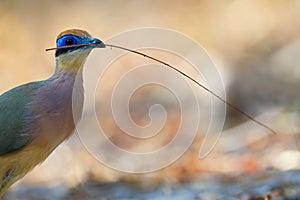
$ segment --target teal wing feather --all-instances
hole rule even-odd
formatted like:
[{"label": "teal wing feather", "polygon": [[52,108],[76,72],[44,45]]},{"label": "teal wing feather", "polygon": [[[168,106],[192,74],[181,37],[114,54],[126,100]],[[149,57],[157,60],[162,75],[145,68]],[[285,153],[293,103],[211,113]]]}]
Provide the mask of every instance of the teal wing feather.
[{"label": "teal wing feather", "polygon": [[42,86],[44,82],[32,82],[27,84],[19,86],[8,91],[0,96],[0,156],[16,151],[27,145],[31,140],[30,135],[26,134],[26,126],[28,126],[25,122],[26,117],[30,116],[30,112],[27,105],[31,102],[34,97],[36,90]]}]

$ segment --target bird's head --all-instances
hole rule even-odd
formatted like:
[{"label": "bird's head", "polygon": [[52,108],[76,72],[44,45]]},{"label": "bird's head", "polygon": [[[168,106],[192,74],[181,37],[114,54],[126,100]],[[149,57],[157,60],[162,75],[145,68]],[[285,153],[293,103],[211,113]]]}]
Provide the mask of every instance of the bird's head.
[{"label": "bird's head", "polygon": [[56,43],[58,48],[55,53],[57,65],[60,69],[74,70],[77,71],[81,67],[82,67],[87,57],[93,48],[104,48],[105,44],[101,40],[94,38],[87,32],[82,30],[76,29],[72,29],[61,32],[57,37]]}]

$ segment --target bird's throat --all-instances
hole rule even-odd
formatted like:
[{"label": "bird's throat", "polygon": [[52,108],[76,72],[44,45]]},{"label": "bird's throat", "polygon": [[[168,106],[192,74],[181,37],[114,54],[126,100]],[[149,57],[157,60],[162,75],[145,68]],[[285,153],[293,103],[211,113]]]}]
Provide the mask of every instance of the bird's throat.
[{"label": "bird's throat", "polygon": [[70,52],[57,56],[56,59],[56,73],[64,72],[68,72],[68,71],[77,73],[79,69],[81,69],[83,66],[86,60],[86,59],[90,52],[90,50],[78,50]]}]

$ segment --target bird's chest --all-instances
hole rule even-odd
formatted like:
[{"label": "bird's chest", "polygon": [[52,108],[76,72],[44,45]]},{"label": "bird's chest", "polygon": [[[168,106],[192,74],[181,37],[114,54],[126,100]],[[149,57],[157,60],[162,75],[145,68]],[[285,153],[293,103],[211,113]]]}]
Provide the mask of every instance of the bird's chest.
[{"label": "bird's chest", "polygon": [[74,76],[67,76],[49,83],[39,90],[33,103],[31,104],[33,113],[32,125],[33,129],[33,133],[41,145],[49,145],[54,147],[56,146],[72,134],[75,128],[75,124],[73,114],[76,113],[81,113],[82,109],[83,101],[83,93],[82,82],[79,84],[74,84],[75,78]]}]

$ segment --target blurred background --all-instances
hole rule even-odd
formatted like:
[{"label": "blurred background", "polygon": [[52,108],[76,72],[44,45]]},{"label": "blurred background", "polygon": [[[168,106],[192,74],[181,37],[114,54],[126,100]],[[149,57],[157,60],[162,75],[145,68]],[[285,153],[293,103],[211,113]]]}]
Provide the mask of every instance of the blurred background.
[{"label": "blurred background", "polygon": [[[204,135],[199,134],[191,148],[175,163],[160,171],[144,174],[125,174],[108,168],[96,161],[84,148],[76,135],[58,147],[48,159],[11,188],[5,198],[10,199],[262,199],[269,194],[275,199],[281,197],[300,197],[300,174],[298,170],[300,166],[299,109],[300,69],[300,2],[296,0],[286,1],[248,1],[244,0],[214,1],[204,0],[144,1],[132,0],[128,1],[68,0],[37,1],[33,0],[0,0],[0,94],[20,84],[48,78],[53,73],[55,66],[54,52],[45,52],[45,48],[54,47],[57,34],[65,29],[78,28],[85,30],[104,41],[121,32],[136,28],[147,27],[158,27],[172,29],[191,37],[205,48],[218,67],[224,81],[228,100],[240,108],[276,129],[278,134],[272,134],[250,122],[237,113],[228,110],[223,134],[214,151],[205,159],[199,160],[198,155],[199,148]],[[147,105],[156,102],[162,102],[170,116],[163,131],[171,139],[180,122],[178,108],[161,97],[160,90],[154,90],[156,95],[152,95],[153,88],[149,87],[142,93],[134,96],[131,108],[133,117],[142,124],[147,117]],[[102,121],[106,128],[111,130],[109,138],[119,145],[139,149],[139,145],[123,136],[110,117],[105,117]],[[107,90],[102,92],[109,94],[114,80],[106,78],[103,84],[107,84]],[[117,68],[111,73],[120,73],[130,69],[125,67],[122,72]],[[165,144],[158,139],[153,144]],[[128,61],[124,65],[133,64]]]}]

